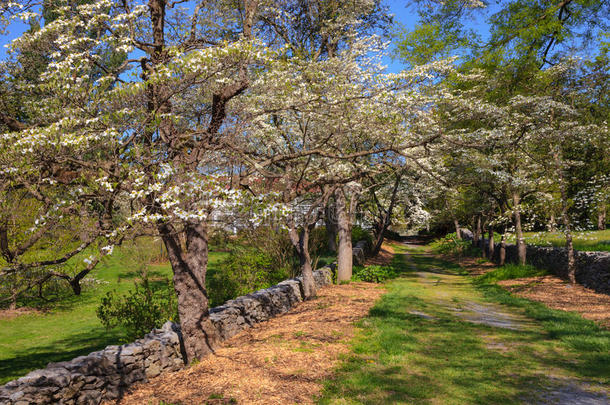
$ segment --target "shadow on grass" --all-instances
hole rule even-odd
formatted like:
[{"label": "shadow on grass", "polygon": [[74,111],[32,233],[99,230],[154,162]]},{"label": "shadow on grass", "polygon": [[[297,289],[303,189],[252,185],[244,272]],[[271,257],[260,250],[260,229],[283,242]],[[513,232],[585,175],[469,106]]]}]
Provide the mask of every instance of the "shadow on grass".
[{"label": "shadow on grass", "polygon": [[121,340],[121,334],[117,332],[107,331],[103,328],[99,328],[90,331],[90,332],[73,335],[68,338],[55,341],[51,344],[32,347],[22,351],[16,351],[13,357],[0,360],[0,384],[4,384],[9,381],[20,377],[35,369],[45,368],[49,362],[69,361],[76,357],[89,354],[94,351],[100,350],[109,345],[116,344]]},{"label": "shadow on grass", "polygon": [[[540,400],[539,396],[548,390],[551,383],[546,374],[547,370],[563,370],[580,377],[591,377],[599,381],[610,375],[610,334],[577,315],[548,309],[539,304],[515,298],[497,286],[477,286],[487,301],[521,307],[527,316],[535,320],[527,330],[512,330],[471,323],[459,318],[439,305],[435,298],[426,295],[432,287],[425,279],[417,276],[416,271],[455,276],[464,274],[463,269],[457,264],[407,249],[411,255],[406,263],[399,255],[393,263],[398,278],[388,284],[389,292],[372,308],[368,317],[359,322],[360,329],[352,347],[352,353],[345,356],[334,378],[326,383],[325,389],[318,402],[322,404],[345,403],[380,404],[406,403],[410,404],[431,403],[491,404],[532,403]],[[451,289],[478,296],[469,277],[443,277],[443,283],[451,283]]]},{"label": "shadow on grass", "polygon": [[524,309],[527,316],[540,322],[546,333],[546,337],[560,342],[574,354],[574,360],[567,363],[572,370],[583,377],[593,377],[606,376],[606,382],[610,382],[610,331],[604,329],[592,322],[583,318],[577,314],[548,308],[542,304],[514,296],[496,284],[488,284],[478,283],[477,287],[488,299],[507,305]]},{"label": "shadow on grass", "polygon": [[[585,319],[574,313],[551,309],[540,303],[516,297],[496,284],[493,279],[487,280],[484,276],[477,279],[465,279],[467,284],[473,284],[489,301],[523,309],[526,316],[539,322],[545,333],[544,338],[558,341],[566,348],[571,351],[574,357],[569,359],[561,358],[554,360],[550,358],[538,358],[542,361],[551,362],[563,368],[568,368],[582,377],[595,377],[606,376],[606,382],[610,382],[610,331],[604,329],[593,322]],[[458,264],[430,256],[413,254],[412,260],[420,269],[430,272],[441,272],[445,271],[449,274],[468,274]],[[539,271],[533,268],[528,268],[520,270]]]},{"label": "shadow on grass", "polygon": [[102,328],[98,328],[86,333],[71,336],[68,338],[55,341],[51,344],[32,347],[22,351],[16,351],[13,357],[0,360],[0,384],[4,384],[11,380],[21,377],[33,370],[44,368],[51,362],[66,361],[71,360],[76,357],[86,355],[97,350],[100,350],[109,345],[116,344],[120,341],[121,335],[117,332],[109,332]]},{"label": "shadow on grass", "polygon": [[[337,400],[366,404],[427,403],[432,399],[439,400],[451,398],[451,403],[485,404],[496,403],[520,403],[530,392],[530,386],[538,384],[538,380],[530,375],[520,375],[514,371],[526,366],[520,360],[486,348],[477,336],[476,331],[487,328],[471,325],[441,313],[415,295],[410,294],[405,285],[409,280],[398,280],[390,285],[390,290],[371,311],[369,317],[359,323],[362,328],[353,348],[353,354],[346,358],[335,379],[327,383],[325,391],[319,402],[323,404],[330,404]],[[407,312],[412,309],[425,311],[435,316],[433,321]]]}]

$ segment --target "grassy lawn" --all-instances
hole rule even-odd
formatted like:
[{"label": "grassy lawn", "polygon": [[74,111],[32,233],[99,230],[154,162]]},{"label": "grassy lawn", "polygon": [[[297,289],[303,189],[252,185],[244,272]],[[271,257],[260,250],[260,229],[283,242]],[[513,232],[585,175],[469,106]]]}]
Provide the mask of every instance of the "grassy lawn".
[{"label": "grassy lawn", "polygon": [[[576,250],[587,251],[610,251],[610,230],[604,230],[602,231],[597,231],[575,232],[573,236],[574,246]],[[552,246],[565,247],[565,238],[562,232],[526,232],[525,237],[526,243],[529,244],[543,246]],[[510,243],[514,243],[514,235],[511,235],[508,239]]]},{"label": "grassy lawn", "polygon": [[[403,275],[387,283],[388,291],[359,325],[360,330],[353,343],[352,353],[346,356],[335,378],[328,383],[319,402],[323,404],[377,404],[384,403],[481,404],[534,402],[538,395],[564,379],[586,379],[594,384],[608,383],[610,378],[610,333],[576,315],[548,309],[540,304],[512,297],[495,285],[482,283],[474,285],[457,264],[441,260],[428,254],[425,248],[415,248],[409,261],[397,254],[393,264]],[[516,330],[468,322],[464,317],[470,307],[483,307],[492,312],[508,313],[506,323],[520,327]],[[400,246],[396,253],[405,252]]]},{"label": "grassy lawn", "polygon": [[[129,260],[118,250],[104,263],[96,268],[93,275],[96,279],[106,282],[92,289],[85,290],[80,297],[72,297],[63,301],[47,312],[24,315],[14,318],[0,320],[0,384],[21,376],[34,369],[45,367],[48,362],[64,361],[102,348],[108,345],[122,343],[125,337],[121,330],[106,331],[96,316],[96,309],[102,297],[110,290],[127,291],[132,287],[136,271],[127,264]],[[149,275],[151,279],[161,280],[166,277],[171,277],[171,269],[169,264],[150,265]],[[225,257],[226,253],[210,252],[210,267],[212,267]]]}]

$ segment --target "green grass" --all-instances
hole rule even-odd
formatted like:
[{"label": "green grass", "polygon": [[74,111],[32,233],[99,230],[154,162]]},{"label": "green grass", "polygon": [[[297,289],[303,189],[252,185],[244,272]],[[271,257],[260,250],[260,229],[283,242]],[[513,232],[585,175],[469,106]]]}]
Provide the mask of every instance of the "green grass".
[{"label": "green grass", "polygon": [[[46,312],[29,314],[10,319],[0,320],[0,384],[21,376],[34,369],[45,367],[48,362],[64,361],[102,348],[111,344],[122,343],[125,335],[122,330],[106,330],[96,316],[96,310],[101,298],[109,291],[115,289],[120,292],[124,292],[132,288],[136,273],[134,269],[125,266],[129,261],[120,248],[95,270],[92,275],[104,282],[93,289],[84,290],[80,297],[73,296],[59,302]],[[161,280],[166,277],[171,277],[170,264],[150,265],[149,278]],[[212,252],[210,256],[210,267],[216,264],[227,254]]]},{"label": "green grass", "polygon": [[[582,251],[610,251],[610,230],[605,230],[601,231],[595,231],[575,232],[573,236],[574,249]],[[565,247],[565,238],[563,232],[526,232],[524,235],[526,243],[534,245],[545,246]],[[514,234],[508,238],[509,243],[514,243]]]},{"label": "green grass", "polygon": [[[607,383],[610,375],[610,333],[576,315],[548,309],[539,304],[515,298],[491,284],[474,285],[457,264],[439,259],[427,254],[423,248],[413,249],[410,263],[400,262],[400,258],[393,262],[403,276],[387,283],[388,291],[372,309],[369,316],[359,323],[359,330],[352,344],[352,352],[344,358],[335,378],[327,382],[319,404],[410,404],[431,403],[454,404],[503,404],[535,402],[539,394],[551,383],[547,377],[586,378],[594,382]],[[466,322],[448,307],[465,308],[470,302],[514,312],[516,317],[527,322],[524,330],[503,329]],[[415,267],[420,274],[414,274]]]},{"label": "green grass", "polygon": [[551,309],[540,303],[514,296],[496,284],[482,284],[477,287],[487,299],[512,307],[522,309],[526,316],[537,321],[548,339],[557,343],[559,348],[567,349],[571,360],[565,365],[578,376],[597,379],[603,384],[610,384],[610,331],[602,328],[593,322],[585,319],[576,313]]},{"label": "green grass", "polygon": [[546,270],[537,268],[531,265],[521,265],[508,263],[476,278],[476,283],[494,283],[499,281],[519,278],[543,276],[549,273]]}]

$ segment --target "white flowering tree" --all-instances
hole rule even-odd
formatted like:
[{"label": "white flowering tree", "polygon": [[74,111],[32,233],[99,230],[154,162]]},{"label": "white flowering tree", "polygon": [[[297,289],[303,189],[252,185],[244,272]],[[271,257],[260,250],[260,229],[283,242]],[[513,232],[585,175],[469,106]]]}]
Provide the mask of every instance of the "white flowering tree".
[{"label": "white flowering tree", "polygon": [[[261,81],[266,89],[253,92],[253,100],[248,100],[253,118],[247,131],[261,141],[244,153],[244,160],[249,161],[252,169],[269,178],[277,179],[277,185],[284,195],[284,203],[300,201],[307,196],[309,211],[298,220],[289,217],[288,226],[292,241],[301,257],[302,271],[308,295],[313,293],[313,283],[310,278],[311,265],[306,247],[308,234],[320,217],[328,199],[340,189],[350,188],[367,173],[378,171],[384,159],[410,152],[437,138],[440,134],[417,130],[430,122],[430,107],[440,96],[432,90],[439,73],[444,74],[451,69],[451,62],[444,61],[397,74],[384,74],[377,60],[383,47],[375,37],[354,38],[350,46],[332,57],[314,60],[292,57],[283,67],[267,72],[275,78]],[[350,256],[345,266],[351,274]],[[349,253],[351,257],[351,249],[338,249]],[[343,226],[345,233],[350,226]],[[341,204],[340,208],[352,204]]]},{"label": "white flowering tree", "polygon": [[[230,112],[229,102],[244,93],[254,75],[253,66],[265,66],[274,58],[273,53],[253,39],[252,28],[256,21],[257,1],[246,1],[236,5],[229,2],[170,2],[163,0],[117,2],[101,0],[56,10],[57,18],[38,30],[26,33],[11,44],[11,51],[15,57],[43,45],[51,48],[48,64],[38,78],[35,97],[28,98],[17,116],[1,117],[0,158],[4,189],[9,197],[19,192],[36,201],[36,213],[22,239],[8,244],[4,256],[10,256],[3,273],[19,272],[26,268],[58,265],[86,250],[87,254],[74,279],[89,271],[123,239],[150,233],[160,234],[166,246],[173,270],[187,357],[189,361],[207,352],[214,341],[213,329],[209,322],[205,278],[207,263],[206,218],[213,209],[249,203],[245,193],[228,187],[226,146],[239,132],[234,113]],[[60,227],[79,230],[59,257],[36,261],[19,254],[22,246],[34,246]],[[106,65],[102,54],[108,51],[125,56],[119,66]],[[15,91],[32,91],[29,84],[14,74],[11,78]]]}]

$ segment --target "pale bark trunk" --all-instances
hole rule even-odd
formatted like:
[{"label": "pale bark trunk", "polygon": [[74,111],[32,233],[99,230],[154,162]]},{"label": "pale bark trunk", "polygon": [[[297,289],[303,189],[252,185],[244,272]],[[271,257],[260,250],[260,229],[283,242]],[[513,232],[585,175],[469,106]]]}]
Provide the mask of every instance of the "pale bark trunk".
[{"label": "pale bark trunk", "polygon": [[514,212],[513,210],[514,217],[514,221],[516,237],[516,242],[518,253],[518,260],[520,265],[525,265],[526,261],[526,247],[523,235],[521,218],[520,205],[520,197],[518,193],[514,192],[512,198],[513,196]]},{"label": "pale bark trunk", "polygon": [[481,227],[481,218],[478,214],[474,222],[475,227],[475,231],[473,237],[473,245],[478,248],[481,235],[482,232]]},{"label": "pale bark trunk", "polygon": [[299,239],[300,250],[299,254],[300,260],[304,294],[306,299],[316,296],[316,289],[311,259],[309,252],[309,237],[310,229],[305,226],[301,233]]},{"label": "pale bark trunk", "polygon": [[488,230],[488,258],[492,260],[493,260],[495,251],[494,230],[494,229],[493,225],[489,225]]},{"label": "pale bark trunk", "polygon": [[9,310],[16,310],[17,308],[17,294],[12,294],[9,303]]},{"label": "pale bark trunk", "polygon": [[575,258],[575,253],[573,243],[573,239],[571,231],[571,227],[567,224],[565,231],[566,244],[568,259],[568,277],[571,283],[574,284],[576,283],[575,274],[576,267]]},{"label": "pale bark trunk", "polygon": [[555,232],[556,230],[556,221],[554,212],[551,212],[549,221],[548,226],[548,230],[551,232]]},{"label": "pale bark trunk", "polygon": [[462,239],[461,235],[461,231],[459,223],[457,219],[453,219],[456,232],[456,237],[459,241],[460,240]]},{"label": "pale bark trunk", "polygon": [[499,265],[501,266],[505,264],[506,252],[506,235],[505,237],[506,232],[506,230],[502,235],[500,245],[499,261]]},{"label": "pale bark trunk", "polygon": [[599,208],[598,211],[598,215],[597,226],[598,230],[605,230],[606,228],[607,209],[606,204],[602,204]]},{"label": "pale bark trunk", "polygon": [[353,263],[350,219],[345,196],[342,190],[338,189],[335,194],[336,208],[338,222],[339,246],[337,261],[337,282],[348,281],[352,278],[352,267]]},{"label": "pale bark trunk", "polygon": [[205,280],[207,268],[208,250],[207,232],[204,225],[191,223],[186,226],[186,251],[180,245],[180,241],[176,234],[170,226],[164,224],[160,226],[160,232],[166,247],[174,275],[173,277],[174,287],[178,300],[178,310],[186,357],[185,362],[189,363],[211,352],[218,342],[217,332],[208,317],[209,313],[207,292],[205,286]]}]

